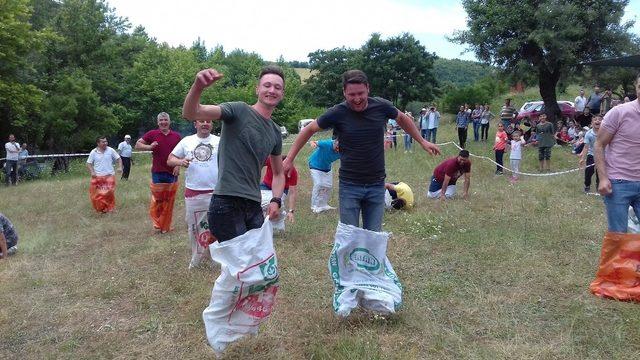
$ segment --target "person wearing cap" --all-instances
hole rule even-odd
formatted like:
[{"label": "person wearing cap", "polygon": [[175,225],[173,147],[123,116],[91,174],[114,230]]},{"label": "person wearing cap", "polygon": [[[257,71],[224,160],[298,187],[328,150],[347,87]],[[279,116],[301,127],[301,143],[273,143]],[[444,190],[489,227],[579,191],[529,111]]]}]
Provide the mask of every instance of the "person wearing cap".
[{"label": "person wearing cap", "polygon": [[464,183],[463,198],[468,199],[469,195],[470,182],[471,164],[469,157],[469,151],[465,150],[461,150],[458,156],[447,159],[440,163],[434,170],[429,186],[427,194],[427,198],[439,198],[444,201],[446,197],[450,199],[455,195],[457,179],[464,174]]},{"label": "person wearing cap", "polygon": [[437,110],[435,104],[432,104],[426,114],[427,124],[426,136],[426,140],[432,143],[436,144],[436,136],[439,125],[441,115]]},{"label": "person wearing cap", "polygon": [[131,136],[127,134],[124,139],[118,146],[118,152],[120,155],[122,160],[123,168],[121,179],[128,180],[129,175],[130,171],[132,152],[131,140]]}]

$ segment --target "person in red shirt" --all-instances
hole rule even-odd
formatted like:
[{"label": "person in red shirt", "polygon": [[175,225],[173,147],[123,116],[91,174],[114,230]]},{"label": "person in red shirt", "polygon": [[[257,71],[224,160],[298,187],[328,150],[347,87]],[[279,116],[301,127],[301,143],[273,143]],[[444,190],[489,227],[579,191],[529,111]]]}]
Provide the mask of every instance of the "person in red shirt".
[{"label": "person in red shirt", "polygon": [[464,174],[464,183],[463,198],[468,199],[469,195],[471,164],[468,150],[461,150],[458,156],[451,158],[445,160],[435,168],[432,176],[427,195],[428,198],[439,198],[444,201],[447,198],[451,198],[455,195],[457,179]]},{"label": "person in red shirt", "polygon": [[560,131],[556,132],[555,137],[558,145],[566,145],[570,144],[572,139],[570,135],[569,136],[567,128],[566,126],[562,126]]},{"label": "person in red shirt", "polygon": [[[291,171],[285,174],[285,179],[284,192],[282,201],[285,202],[285,197],[288,197],[288,205],[287,220],[294,223],[294,217],[297,195],[298,172],[294,165],[292,166]],[[260,186],[261,190],[267,190],[271,192],[272,188],[273,173],[269,156],[265,162],[266,171]],[[284,162],[286,155],[282,159]]]},{"label": "person in red shirt", "polygon": [[152,151],[152,166],[151,170],[152,176],[151,190],[152,196],[150,208],[150,216],[153,222],[155,228],[164,233],[168,232],[171,228],[173,206],[177,189],[177,180],[180,170],[179,166],[174,167],[167,165],[168,158],[172,151],[181,140],[180,134],[170,129],[171,122],[169,115],[165,112],[161,112],[157,117],[158,129],[151,130],[144,134],[143,137],[137,140],[135,147],[138,150]]},{"label": "person in red shirt", "polygon": [[497,165],[496,170],[496,175],[503,175],[503,157],[508,140],[508,136],[504,129],[504,127],[502,124],[498,124],[498,131],[497,131],[493,148],[495,152],[495,157]]}]

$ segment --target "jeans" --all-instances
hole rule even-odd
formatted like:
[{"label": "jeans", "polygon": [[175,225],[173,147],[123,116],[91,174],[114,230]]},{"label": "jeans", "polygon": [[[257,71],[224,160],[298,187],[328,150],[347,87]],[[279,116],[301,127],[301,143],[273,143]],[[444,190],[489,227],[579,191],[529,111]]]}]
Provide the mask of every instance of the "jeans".
[{"label": "jeans", "polygon": [[617,179],[610,179],[612,189],[612,193],[604,197],[604,201],[608,223],[608,230],[611,232],[626,233],[628,225],[628,207],[632,206],[637,217],[640,218],[640,181],[633,181]]},{"label": "jeans", "polygon": [[495,155],[496,163],[498,164],[496,167],[496,172],[503,172],[503,160],[504,150],[495,150]]},{"label": "jeans", "polygon": [[260,202],[255,201],[235,196],[219,195],[214,194],[211,200],[208,213],[208,217],[209,229],[212,235],[220,242],[232,239],[243,234],[252,229],[260,228],[264,222],[264,217]]},{"label": "jeans", "polygon": [[466,127],[462,128],[463,127],[459,127],[457,128],[458,132],[458,136],[460,145],[464,150],[466,144],[467,136],[467,129]]},{"label": "jeans", "polygon": [[362,215],[362,228],[377,232],[382,231],[382,223],[384,212],[384,200],[385,192],[384,181],[380,181],[372,184],[357,184],[340,180],[339,195],[339,208],[340,220],[342,223],[359,227],[360,212]]},{"label": "jeans", "polygon": [[404,142],[404,147],[405,151],[410,151],[412,148],[412,139],[410,135],[405,133],[403,138]]},{"label": "jeans", "polygon": [[172,183],[176,182],[178,178],[171,173],[163,172],[152,172],[152,182],[156,184],[159,183]]},{"label": "jeans", "polygon": [[589,166],[594,164],[594,156],[592,155],[587,155],[585,173],[584,186],[586,187],[590,187],[591,185],[591,180],[594,173],[595,173],[596,177],[596,189],[599,183],[599,178],[595,168],[595,166]]},{"label": "jeans", "polygon": [[437,128],[433,128],[431,129],[427,129],[427,131],[426,140],[435,144],[436,142],[436,140]]},{"label": "jeans", "polygon": [[481,124],[481,140],[482,140],[486,141],[488,138],[489,127],[489,123],[485,123],[487,124]]},{"label": "jeans", "polygon": [[428,140],[428,130],[430,129],[421,129],[421,134],[422,138]]},{"label": "jeans", "polygon": [[18,160],[6,160],[5,168],[6,180],[5,178],[6,185],[10,185],[11,184],[16,185],[17,181],[18,164]]},{"label": "jeans", "polygon": [[131,163],[131,158],[129,157],[121,157],[123,166],[123,170],[122,174],[121,179],[128,179],[130,171]]},{"label": "jeans", "polygon": [[473,123],[473,127],[474,141],[479,141],[480,133],[480,121],[478,120],[474,120]]}]

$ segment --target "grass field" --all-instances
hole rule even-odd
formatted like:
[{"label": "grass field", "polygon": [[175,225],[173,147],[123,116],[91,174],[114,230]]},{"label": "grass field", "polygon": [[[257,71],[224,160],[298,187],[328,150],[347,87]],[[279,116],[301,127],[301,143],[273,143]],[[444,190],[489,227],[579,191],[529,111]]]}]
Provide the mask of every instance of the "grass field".
[{"label": "grass field", "polygon": [[[404,307],[397,315],[384,319],[360,313],[347,320],[336,319],[331,310],[332,284],[326,267],[337,220],[337,212],[315,215],[308,210],[311,186],[306,165],[307,148],[296,161],[301,179],[297,221],[275,239],[282,277],[275,313],[256,336],[231,346],[224,356],[236,359],[631,359],[640,357],[640,305],[599,299],[587,292],[594,275],[606,226],[601,198],[582,194],[581,172],[542,178],[527,177],[511,186],[507,176],[494,176],[495,167],[486,161],[473,160],[470,201],[456,200],[442,204],[425,199],[426,184],[435,165],[445,157],[456,154],[453,146],[444,146],[442,157],[431,157],[417,149],[407,155],[400,149],[386,152],[388,181],[401,180],[412,186],[417,200],[415,210],[385,214],[384,229],[393,233],[387,253],[404,286]],[[205,340],[201,311],[207,306],[217,267],[187,271],[189,258],[182,192],[176,202],[174,219],[175,231],[162,235],[153,231],[147,212],[149,197],[149,160],[139,154],[129,182],[118,182],[116,212],[104,216],[93,212],[87,194],[89,180],[82,163],[74,163],[72,173],[57,178],[0,189],[0,211],[13,220],[21,237],[18,254],[0,263],[0,359],[46,359],[143,358],[190,359],[214,357]],[[553,148],[552,170],[576,168],[577,158],[565,149]],[[523,171],[534,171],[537,165],[535,148],[524,151]],[[449,121],[439,129],[439,141],[453,140],[455,128]],[[491,155],[490,144],[469,142],[471,153]],[[333,205],[337,205],[337,192],[334,188]]]}]

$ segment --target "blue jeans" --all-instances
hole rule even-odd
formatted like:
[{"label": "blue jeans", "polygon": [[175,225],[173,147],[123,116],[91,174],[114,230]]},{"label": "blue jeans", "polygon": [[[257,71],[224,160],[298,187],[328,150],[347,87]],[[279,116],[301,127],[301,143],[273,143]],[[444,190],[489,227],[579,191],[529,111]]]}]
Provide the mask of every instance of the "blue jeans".
[{"label": "blue jeans", "polygon": [[480,121],[478,120],[474,120],[473,123],[473,129],[474,137],[474,141],[479,141],[480,133]]},{"label": "blue jeans", "polygon": [[640,181],[634,181],[615,179],[610,179],[612,189],[612,193],[604,197],[604,201],[608,223],[608,230],[611,232],[626,233],[628,225],[628,207],[632,206],[637,217],[640,218]]},{"label": "blue jeans", "polygon": [[434,129],[427,129],[426,132],[427,130],[426,140],[433,143],[436,143],[436,140],[437,128],[432,128]]},{"label": "blue jeans", "polygon": [[382,231],[382,223],[384,212],[384,200],[385,192],[384,181],[380,181],[372,184],[357,184],[340,180],[339,193],[339,208],[340,220],[342,223],[359,227],[360,213],[362,213],[362,228],[369,230],[378,232]]},{"label": "blue jeans", "polygon": [[161,183],[173,183],[177,181],[177,177],[172,174],[173,173],[161,172],[152,172],[152,181],[154,184]]},{"label": "blue jeans", "polygon": [[429,129],[421,129],[421,135],[423,139],[427,139],[428,141],[427,136],[428,138],[428,133]]},{"label": "blue jeans", "polygon": [[405,151],[410,151],[412,148],[412,139],[410,135],[405,133],[404,136],[404,147]]}]

